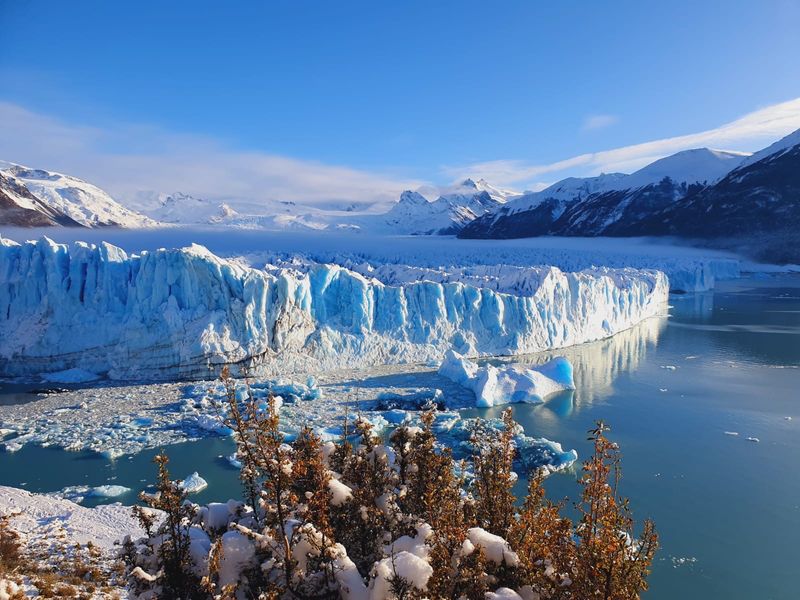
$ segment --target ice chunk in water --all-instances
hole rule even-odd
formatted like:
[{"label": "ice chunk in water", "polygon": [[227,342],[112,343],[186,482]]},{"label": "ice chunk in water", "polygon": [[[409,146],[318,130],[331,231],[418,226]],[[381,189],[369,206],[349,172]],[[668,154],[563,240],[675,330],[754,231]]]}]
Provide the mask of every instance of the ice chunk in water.
[{"label": "ice chunk in water", "polygon": [[477,407],[491,407],[499,404],[518,403],[541,403],[547,397],[559,391],[575,389],[572,365],[565,357],[557,357],[542,365],[535,367],[524,367],[520,365],[512,365],[497,367],[492,365],[480,366],[451,350],[446,356],[438,373],[475,392]]}]

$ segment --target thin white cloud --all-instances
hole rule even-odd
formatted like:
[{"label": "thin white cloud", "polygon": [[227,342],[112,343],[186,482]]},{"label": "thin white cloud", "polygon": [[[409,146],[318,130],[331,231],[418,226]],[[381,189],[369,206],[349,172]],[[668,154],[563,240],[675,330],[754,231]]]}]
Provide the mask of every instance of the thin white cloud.
[{"label": "thin white cloud", "polygon": [[496,185],[523,187],[527,189],[541,189],[544,181],[556,181],[569,176],[590,176],[605,172],[632,172],[658,159],[683,150],[702,147],[740,151],[755,151],[800,128],[800,98],[762,108],[716,128],[692,134],[657,140],[600,152],[583,154],[549,164],[538,164],[522,160],[496,160],[461,166],[443,168],[445,175],[455,180],[467,177],[484,178]]},{"label": "thin white cloud", "polygon": [[[333,201],[345,201],[366,204],[395,202],[403,190],[418,188],[424,181],[259,152],[239,151],[211,138],[171,132],[149,126],[121,124],[103,128],[74,124],[29,110],[14,104],[0,101],[0,159],[71,174],[100,185],[120,200],[128,200],[144,189],[165,192],[179,191],[211,199],[230,200],[280,200],[320,205]],[[538,164],[523,160],[497,160],[441,169],[444,176],[452,180],[484,178],[495,186],[536,190],[567,176],[585,176],[614,171],[631,172],[659,158],[686,149],[705,146],[740,151],[758,150],[800,127],[800,102],[799,98],[763,108],[716,128],[693,134],[657,140],[595,153],[582,154],[549,164]]]},{"label": "thin white cloud", "polygon": [[589,115],[584,119],[581,130],[585,132],[593,131],[603,129],[611,126],[615,124],[619,121],[618,117],[614,115],[605,114]]},{"label": "thin white cloud", "polygon": [[118,125],[102,128],[70,124],[7,102],[0,102],[0,159],[74,175],[96,184],[123,200],[130,199],[143,190],[166,192],[178,191],[213,199],[282,200],[314,205],[334,201],[365,203],[394,201],[404,189],[413,189],[423,183],[341,166],[337,166],[264,153],[233,150],[210,138],[168,132],[154,127],[135,125]]}]

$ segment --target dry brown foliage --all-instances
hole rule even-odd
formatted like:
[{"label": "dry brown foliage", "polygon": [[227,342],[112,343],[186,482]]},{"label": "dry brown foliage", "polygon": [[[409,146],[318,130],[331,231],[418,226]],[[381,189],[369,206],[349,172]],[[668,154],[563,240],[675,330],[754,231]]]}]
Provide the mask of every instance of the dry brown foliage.
[{"label": "dry brown foliage", "polygon": [[[271,398],[266,409],[251,398],[241,406],[228,379],[230,427],[235,431],[247,509],[228,525],[254,541],[255,561],[236,582],[220,589],[218,573],[223,555],[219,531],[207,531],[212,541],[207,572],[200,581],[181,540],[188,526],[203,527],[193,514],[197,512],[169,480],[164,459],[159,460],[159,498],[149,503],[166,512],[166,519],[157,528],[142,515],[150,540],[173,540],[166,550],[150,542],[150,573],[160,570],[160,580],[149,587],[134,579],[141,589],[160,589],[160,598],[294,598],[302,600],[346,597],[341,576],[348,563],[362,585],[373,585],[381,564],[390,566],[387,591],[394,598],[411,600],[419,598],[483,600],[487,592],[504,587],[537,594],[540,599],[573,599],[634,600],[646,589],[649,571],[658,543],[652,522],[647,521],[636,539],[628,502],[619,496],[620,454],[601,423],[590,432],[595,453],[584,463],[578,523],[562,515],[563,505],[547,501],[543,487],[544,473],[531,473],[527,494],[520,506],[513,494],[516,425],[509,410],[504,413],[502,431],[478,428],[472,437],[473,455],[466,464],[456,464],[449,449],[438,446],[432,427],[435,412],[424,412],[419,429],[401,425],[386,441],[375,435],[369,422],[358,418],[338,443],[324,443],[309,429],[304,429],[290,445],[280,432],[278,413]],[[407,544],[424,530],[424,562],[430,571],[422,587],[401,576],[396,564],[395,540]],[[501,559],[479,540],[486,536],[506,544]],[[132,547],[129,565],[144,564],[140,547]],[[185,575],[184,588],[165,583],[168,570],[175,582]],[[331,482],[340,488],[335,502]]]}]

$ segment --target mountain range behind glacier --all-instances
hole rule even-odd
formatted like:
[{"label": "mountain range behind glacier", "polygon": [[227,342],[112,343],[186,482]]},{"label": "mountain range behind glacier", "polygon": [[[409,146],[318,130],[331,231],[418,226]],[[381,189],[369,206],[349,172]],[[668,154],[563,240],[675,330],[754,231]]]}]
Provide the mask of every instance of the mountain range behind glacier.
[{"label": "mountain range behind glacier", "polygon": [[683,151],[657,160],[631,174],[606,173],[591,177],[564,179],[542,190],[522,193],[500,189],[483,180],[468,179],[440,189],[429,186],[403,192],[395,204],[364,205],[353,202],[332,202],[322,205],[268,200],[204,198],[178,192],[140,191],[123,204],[95,185],[67,175],[0,161],[0,225],[28,227],[55,226],[146,228],[162,226],[227,227],[270,230],[347,231],[385,235],[456,235],[460,237],[497,239],[539,236],[619,236],[670,235],[698,238],[738,236],[789,230],[800,223],[800,129],[755,154],[698,148]]}]

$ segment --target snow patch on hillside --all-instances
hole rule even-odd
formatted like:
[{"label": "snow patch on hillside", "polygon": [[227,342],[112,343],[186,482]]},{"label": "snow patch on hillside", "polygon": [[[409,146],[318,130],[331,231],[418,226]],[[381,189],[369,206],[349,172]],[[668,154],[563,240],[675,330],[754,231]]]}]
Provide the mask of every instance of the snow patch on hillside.
[{"label": "snow patch on hillside", "polygon": [[740,164],[737,168],[743,168],[770,157],[773,159],[778,157],[794,147],[800,145],[800,128],[767,147],[751,155]]},{"label": "snow patch on hillside", "polygon": [[25,185],[31,193],[50,207],[87,227],[114,226],[129,228],[146,228],[158,226],[157,222],[124,206],[116,201],[105,191],[94,185],[74,177],[40,169],[34,169],[11,163],[0,161],[0,170],[9,174]]},{"label": "snow patch on hillside", "polygon": [[84,544],[90,542],[107,551],[114,550],[114,543],[120,540],[126,535],[137,537],[144,534],[133,514],[130,506],[115,504],[102,505],[92,508],[83,507],[69,500],[41,494],[33,494],[23,490],[6,486],[0,486],[0,514],[12,514],[11,523],[14,529],[29,539],[46,540],[60,530],[64,531],[69,542]]}]

